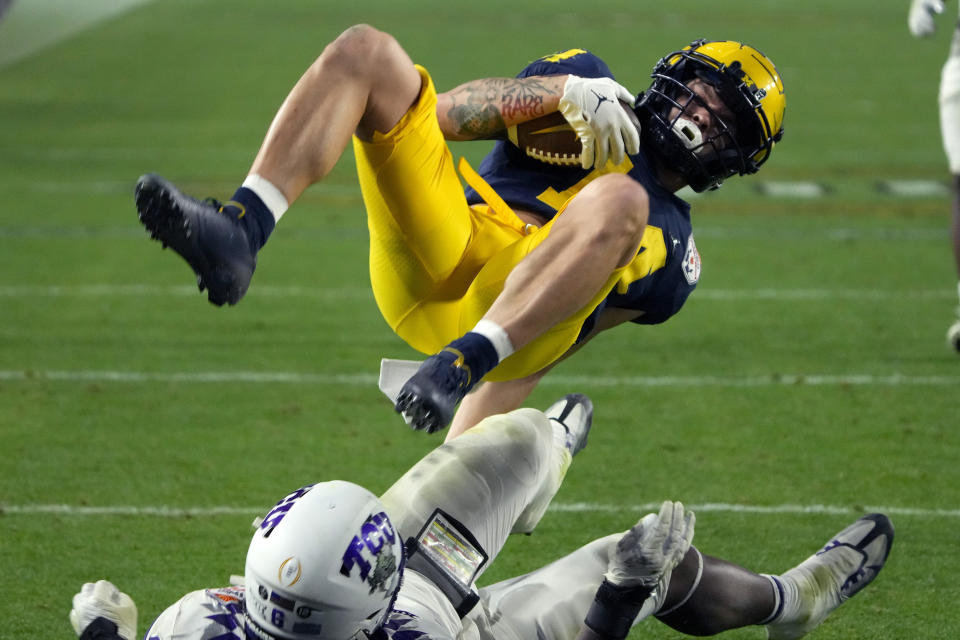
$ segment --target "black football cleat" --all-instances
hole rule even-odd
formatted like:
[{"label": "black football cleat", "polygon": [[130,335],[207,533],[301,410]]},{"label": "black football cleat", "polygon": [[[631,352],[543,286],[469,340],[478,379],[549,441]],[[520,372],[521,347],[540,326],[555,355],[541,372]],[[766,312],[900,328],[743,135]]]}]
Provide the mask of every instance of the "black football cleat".
[{"label": "black football cleat", "polygon": [[256,266],[256,254],[251,248],[247,234],[241,222],[223,211],[223,207],[215,200],[201,201],[184,194],[168,181],[156,174],[146,174],[138,180],[135,191],[135,199],[140,219],[153,238],[159,240],[165,248],[169,246],[187,262],[196,274],[199,291],[207,290],[210,302],[216,305],[236,304],[246,292]]},{"label": "black football cleat", "polygon": [[395,410],[403,415],[413,429],[434,433],[443,429],[451,423],[457,405],[474,385],[469,368],[463,364],[461,355],[451,350],[444,350],[426,359],[415,373],[404,385],[398,395],[395,405]]}]

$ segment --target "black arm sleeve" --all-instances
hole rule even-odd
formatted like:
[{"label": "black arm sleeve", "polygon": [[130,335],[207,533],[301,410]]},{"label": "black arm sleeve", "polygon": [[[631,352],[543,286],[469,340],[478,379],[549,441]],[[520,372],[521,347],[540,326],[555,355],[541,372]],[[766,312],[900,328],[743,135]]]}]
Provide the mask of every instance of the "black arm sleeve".
[{"label": "black arm sleeve", "polygon": [[85,629],[78,640],[124,640],[118,633],[118,628],[115,623],[103,617],[96,617]]},{"label": "black arm sleeve", "polygon": [[598,589],[594,600],[584,622],[586,626],[604,640],[621,640],[627,636],[633,623],[645,602],[652,592],[652,588],[642,587],[621,587],[614,585],[605,579]]}]

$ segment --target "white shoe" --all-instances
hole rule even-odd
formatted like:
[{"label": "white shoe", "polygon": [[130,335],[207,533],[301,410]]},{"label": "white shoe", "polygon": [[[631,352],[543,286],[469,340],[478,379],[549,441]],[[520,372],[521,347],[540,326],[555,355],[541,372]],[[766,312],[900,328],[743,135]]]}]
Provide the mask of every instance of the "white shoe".
[{"label": "white shoe", "polygon": [[567,433],[567,440],[566,447],[574,456],[586,446],[589,432],[592,425],[593,411],[593,406],[591,401],[585,394],[573,393],[565,396],[548,408],[544,413],[548,418],[557,422],[563,426]]},{"label": "white shoe", "polygon": [[788,592],[795,588],[800,610],[785,620],[767,625],[768,638],[772,640],[794,640],[802,637],[819,625],[832,611],[873,581],[886,562],[894,537],[894,530],[889,518],[882,514],[870,514],[859,519],[833,537],[821,550],[778,578]]}]

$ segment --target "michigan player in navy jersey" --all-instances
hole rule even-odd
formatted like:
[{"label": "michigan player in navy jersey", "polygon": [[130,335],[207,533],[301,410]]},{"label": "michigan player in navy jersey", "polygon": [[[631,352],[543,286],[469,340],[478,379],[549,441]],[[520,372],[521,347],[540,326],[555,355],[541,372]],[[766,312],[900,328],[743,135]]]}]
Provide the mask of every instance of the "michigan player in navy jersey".
[{"label": "michigan player in navy jersey", "polygon": [[[771,61],[754,48],[733,41],[698,41],[665,57],[655,66],[652,84],[634,106],[641,132],[618,103],[635,104],[633,95],[615,81],[605,63],[590,53],[576,49],[539,60],[517,78],[478,79],[437,95],[427,70],[413,63],[392,36],[362,24],[348,30],[330,44],[296,84],[275,117],[242,187],[223,205],[194,200],[160,177],[149,173],[137,183],[136,199],[139,216],[152,235],[184,257],[215,304],[235,303],[246,293],[259,251],[279,218],[309,185],[324,178],[352,139],[370,234],[370,276],[376,302],[388,325],[412,347],[430,356],[400,390],[395,406],[415,428],[433,432],[448,425],[460,400],[482,379],[490,382],[462,405],[450,437],[488,416],[518,407],[550,367],[600,331],[625,322],[660,323],[678,310],[697,282],[701,265],[690,228],[689,207],[673,193],[687,185],[698,191],[714,188],[731,175],[754,173],[768,158],[781,133],[785,102],[783,84]],[[446,141],[503,138],[509,127],[559,110],[582,141],[581,169],[534,166],[500,141],[477,175],[465,162],[456,167]],[[473,189],[464,194],[460,173]]]},{"label": "michigan player in navy jersey", "polygon": [[[577,167],[552,166],[530,157],[509,141],[500,141],[481,163],[478,173],[511,208],[539,216],[544,221],[552,219],[567,200],[578,192],[591,179],[602,172],[622,171],[642,185],[649,200],[649,211],[642,251],[655,255],[656,259],[644,263],[648,268],[625,274],[613,291],[587,318],[580,334],[588,333],[595,323],[596,316],[607,306],[634,310],[641,314],[636,321],[647,324],[662,322],[678,311],[696,284],[699,274],[699,263],[691,231],[690,205],[660,183],[643,147],[635,154],[626,156],[621,164],[587,170]],[[527,66],[517,77],[525,77],[567,74],[588,78],[613,76],[606,64],[592,53],[578,49],[545,57]],[[469,185],[466,191],[469,204],[483,204],[483,198]]]},{"label": "michigan player in navy jersey", "polygon": [[[627,531],[604,536],[532,572],[477,588],[476,582],[497,557],[511,532],[532,532],[560,485],[574,455],[586,445],[593,409],[587,397],[571,393],[544,412],[527,408],[488,418],[458,438],[429,452],[379,498],[360,486],[344,481],[322,482],[293,491],[260,518],[248,548],[244,575],[234,586],[191,591],[161,613],[143,636],[147,640],[556,640],[622,640],[637,623],[651,616],[685,634],[702,636],[749,625],[766,625],[769,639],[792,640],[805,636],[843,603],[873,581],[886,562],[895,534],[890,520],[881,514],[867,514],[835,534],[819,551],[782,575],[759,574],[703,553],[693,543],[696,518],[679,502],[666,501]],[[107,581],[86,584],[74,598],[70,619],[81,640],[135,640],[137,611],[132,600]]]},{"label": "michigan player in navy jersey", "polygon": [[[529,212],[545,220],[551,220],[567,200],[580,191],[590,180],[604,172],[624,172],[645,188],[649,203],[647,223],[638,256],[607,296],[585,319],[573,348],[577,348],[600,329],[600,318],[605,316],[605,328],[625,320],[643,324],[653,324],[665,321],[680,309],[699,281],[700,259],[692,233],[689,204],[660,182],[647,145],[641,146],[638,153],[626,156],[622,164],[590,169],[552,166],[530,157],[510,141],[499,141],[479,166],[478,173],[513,209]],[[548,370],[549,366],[524,378],[506,382],[491,382],[467,398],[454,420],[449,437],[457,435],[495,408],[508,410],[513,402],[521,402]],[[600,58],[581,48],[543,57],[528,65],[517,77],[566,74],[584,77],[613,77],[611,70]],[[467,187],[467,198],[469,203],[481,203],[481,196],[471,187]]]}]

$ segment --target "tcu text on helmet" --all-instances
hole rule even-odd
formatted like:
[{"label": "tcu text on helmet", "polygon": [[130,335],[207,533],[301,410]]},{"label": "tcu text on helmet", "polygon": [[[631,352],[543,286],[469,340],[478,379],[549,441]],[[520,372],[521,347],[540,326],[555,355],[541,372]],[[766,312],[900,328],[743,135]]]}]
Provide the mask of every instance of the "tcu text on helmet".
[{"label": "tcu text on helmet", "polygon": [[342,557],[341,574],[348,577],[355,566],[359,568],[359,576],[361,580],[366,581],[370,573],[373,563],[386,546],[388,548],[395,542],[397,534],[385,512],[371,515],[364,523],[359,533],[353,537]]}]

